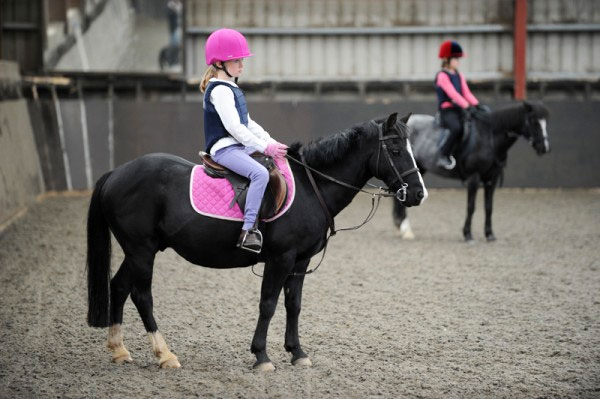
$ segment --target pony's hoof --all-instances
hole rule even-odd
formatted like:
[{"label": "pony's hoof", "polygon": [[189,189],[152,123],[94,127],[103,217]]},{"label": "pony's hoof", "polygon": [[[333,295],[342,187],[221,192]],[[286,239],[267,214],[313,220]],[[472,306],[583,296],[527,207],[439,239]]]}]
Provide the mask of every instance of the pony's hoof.
[{"label": "pony's hoof", "polygon": [[397,235],[403,240],[414,240],[415,238],[415,236],[413,232],[411,231],[406,231],[404,232],[400,230],[397,230]]},{"label": "pony's hoof", "polygon": [[253,367],[254,370],[261,372],[270,372],[275,370],[275,368],[272,362],[265,362],[263,363],[255,364]]},{"label": "pony's hoof", "polygon": [[401,239],[408,240],[414,240],[415,236],[412,230],[410,223],[408,219],[404,219],[400,225],[399,228],[397,232]]},{"label": "pony's hoof", "polygon": [[122,354],[115,356],[113,356],[112,361],[113,363],[120,364],[129,363],[133,362],[133,360],[128,352],[127,354]]},{"label": "pony's hoof", "polygon": [[120,364],[133,362],[133,360],[130,355],[129,351],[123,346],[121,345],[120,347],[112,348],[109,349],[113,349],[112,360],[113,363]]},{"label": "pony's hoof", "polygon": [[180,368],[181,366],[177,358],[176,357],[174,358],[168,359],[160,363],[160,368],[164,368],[162,369],[169,368]]},{"label": "pony's hoof", "polygon": [[474,245],[475,244],[475,240],[471,237],[465,237],[465,243],[470,245]]},{"label": "pony's hoof", "polygon": [[312,367],[312,361],[308,358],[310,357],[303,357],[292,361],[293,366],[308,367]]},{"label": "pony's hoof", "polygon": [[491,235],[487,235],[486,238],[487,241],[490,242],[496,241],[496,238],[494,234],[489,234]]}]

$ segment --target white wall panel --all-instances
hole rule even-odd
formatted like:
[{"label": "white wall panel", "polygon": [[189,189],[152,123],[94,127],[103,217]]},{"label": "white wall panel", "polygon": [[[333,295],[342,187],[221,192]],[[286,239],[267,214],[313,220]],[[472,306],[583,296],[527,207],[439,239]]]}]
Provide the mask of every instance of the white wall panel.
[{"label": "white wall panel", "polygon": [[500,65],[499,72],[505,75],[511,74],[513,69],[513,44],[512,37],[507,34],[505,35],[500,35],[500,49],[499,53]]},{"label": "white wall panel", "polygon": [[341,37],[340,40],[339,51],[338,55],[341,60],[339,68],[339,76],[345,78],[352,78],[354,75],[354,67],[355,63],[353,62],[354,58],[354,40],[350,37]]},{"label": "white wall panel", "polygon": [[396,76],[400,77],[403,76],[409,76],[412,70],[412,58],[411,56],[412,50],[410,47],[411,41],[409,36],[405,35],[398,38],[396,42],[396,47],[398,56],[396,64],[397,66],[397,72]]},{"label": "white wall panel", "polygon": [[546,49],[545,47],[544,51],[546,52],[547,70],[553,73],[560,73],[562,64],[561,53],[564,50],[561,45],[562,44],[561,35],[558,33],[551,33],[547,35]]},{"label": "white wall panel", "polygon": [[[225,26],[245,31],[255,56],[246,62],[245,79],[253,81],[276,81],[295,80],[308,81],[332,79],[351,80],[431,80],[440,65],[437,55],[439,44],[445,39],[454,39],[460,42],[468,56],[461,61],[461,70],[476,79],[493,79],[511,76],[513,60],[512,33],[514,0],[247,0],[187,0],[187,75],[200,76],[204,70],[204,42],[210,31]],[[528,24],[527,66],[529,79],[578,78],[592,79],[600,75],[600,0],[528,0]],[[388,29],[380,34],[372,33],[378,29]],[[453,32],[439,31],[448,28]]]}]

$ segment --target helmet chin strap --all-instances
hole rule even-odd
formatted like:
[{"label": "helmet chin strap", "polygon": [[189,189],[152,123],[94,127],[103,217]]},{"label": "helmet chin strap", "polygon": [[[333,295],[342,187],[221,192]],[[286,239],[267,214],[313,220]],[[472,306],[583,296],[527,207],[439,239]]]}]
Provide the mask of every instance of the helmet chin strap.
[{"label": "helmet chin strap", "polygon": [[[226,67],[224,62],[221,61],[221,67],[215,62],[213,65],[215,68],[224,71],[230,78],[234,78],[233,77],[228,71]],[[234,80],[237,85],[238,79],[238,77],[235,77]]]}]

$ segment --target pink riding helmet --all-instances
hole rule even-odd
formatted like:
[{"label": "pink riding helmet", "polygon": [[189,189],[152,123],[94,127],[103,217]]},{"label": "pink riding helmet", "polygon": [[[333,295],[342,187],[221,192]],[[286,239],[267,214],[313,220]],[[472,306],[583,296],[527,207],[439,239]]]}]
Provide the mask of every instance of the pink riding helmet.
[{"label": "pink riding helmet", "polygon": [[248,57],[252,56],[249,49],[246,39],[240,32],[232,29],[219,29],[210,34],[206,41],[205,52],[206,64],[211,65],[218,61],[225,61]]}]

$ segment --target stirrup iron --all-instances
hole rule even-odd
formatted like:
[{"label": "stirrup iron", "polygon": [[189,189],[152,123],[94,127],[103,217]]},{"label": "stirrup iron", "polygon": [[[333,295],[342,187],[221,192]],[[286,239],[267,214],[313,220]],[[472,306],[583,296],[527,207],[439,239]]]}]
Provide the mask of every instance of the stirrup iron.
[{"label": "stirrup iron", "polygon": [[[256,228],[251,228],[250,230],[246,231],[238,242],[237,247],[248,251],[256,253],[260,253],[262,249],[263,239],[262,233]],[[259,248],[258,249],[253,246],[247,246],[247,239],[251,234],[255,234],[258,239],[259,243],[258,244]]]}]

